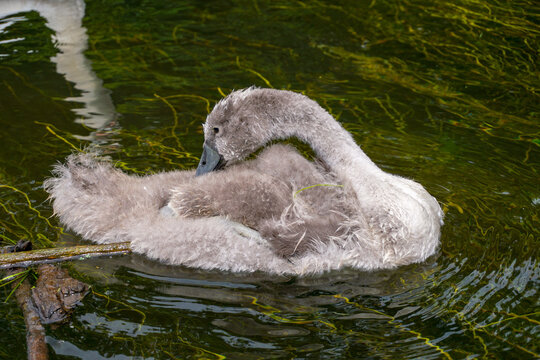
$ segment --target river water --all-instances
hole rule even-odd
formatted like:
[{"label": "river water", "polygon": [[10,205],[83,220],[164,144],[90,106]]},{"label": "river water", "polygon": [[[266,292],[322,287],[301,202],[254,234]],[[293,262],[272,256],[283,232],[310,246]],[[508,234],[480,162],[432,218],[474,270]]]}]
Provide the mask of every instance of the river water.
[{"label": "river water", "polygon": [[[5,246],[21,238],[31,239],[36,247],[79,244],[85,241],[61,229],[41,186],[53,165],[81,147],[96,146],[126,172],[140,174],[196,167],[203,139],[201,125],[214,103],[232,90],[253,85],[300,91],[319,102],[349,130],[368,155],[384,170],[417,180],[438,199],[445,212],[440,251],[428,261],[390,271],[364,272],[347,269],[313,277],[276,277],[263,274],[235,274],[167,266],[133,255],[65,263],[73,276],[92,285],[92,290],[67,325],[46,329],[52,359],[252,359],[267,358],[466,359],[487,358],[522,359],[538,357],[539,332],[540,114],[538,61],[540,9],[534,1],[469,0],[337,1],[198,1],[0,0],[0,240]],[[25,359],[25,326],[20,311],[10,296],[11,286],[2,286],[0,314],[0,358]]]}]

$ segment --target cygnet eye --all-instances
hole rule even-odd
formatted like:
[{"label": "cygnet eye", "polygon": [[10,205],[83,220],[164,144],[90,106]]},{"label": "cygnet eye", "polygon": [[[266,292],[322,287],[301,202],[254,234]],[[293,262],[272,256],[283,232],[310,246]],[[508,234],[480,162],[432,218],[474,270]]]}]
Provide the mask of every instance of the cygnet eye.
[{"label": "cygnet eye", "polygon": [[219,129],[220,130],[218,127],[214,127],[213,130],[213,131],[215,134],[219,133]]}]

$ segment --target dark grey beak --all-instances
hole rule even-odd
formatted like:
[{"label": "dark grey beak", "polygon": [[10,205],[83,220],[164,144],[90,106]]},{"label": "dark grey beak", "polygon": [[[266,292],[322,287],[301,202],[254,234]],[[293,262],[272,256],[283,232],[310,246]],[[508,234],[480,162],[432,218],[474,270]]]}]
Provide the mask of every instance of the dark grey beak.
[{"label": "dark grey beak", "polygon": [[204,143],[203,146],[203,150],[198,167],[196,171],[196,176],[200,176],[209,172],[217,170],[222,167],[224,163],[221,155],[212,147]]}]

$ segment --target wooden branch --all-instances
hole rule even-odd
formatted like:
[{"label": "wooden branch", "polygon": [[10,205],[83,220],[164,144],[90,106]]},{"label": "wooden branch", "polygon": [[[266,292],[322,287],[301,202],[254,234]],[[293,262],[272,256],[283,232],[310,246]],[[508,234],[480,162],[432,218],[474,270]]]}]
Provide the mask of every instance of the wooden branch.
[{"label": "wooden branch", "polygon": [[[122,243],[93,246],[80,246],[37,250],[31,251],[31,242],[22,239],[14,246],[1,248],[0,251],[15,251],[0,254],[0,268],[7,269],[8,278],[15,277],[12,285],[17,304],[22,311],[26,327],[27,359],[32,360],[49,360],[48,348],[45,338],[45,330],[42,323],[56,323],[65,321],[75,306],[88,292],[89,286],[70,277],[66,270],[58,268],[52,265],[40,265],[37,270],[39,277],[34,287],[30,284],[22,267],[33,265],[45,262],[52,262],[125,253],[129,252],[129,243]],[[22,276],[22,280],[18,280],[17,276]]]},{"label": "wooden branch", "polygon": [[69,247],[43,249],[28,251],[24,251],[13,253],[0,254],[0,269],[6,269],[18,267],[27,267],[44,263],[50,263],[64,261],[79,260],[109,255],[116,255],[125,254],[130,252],[130,242],[122,242],[100,245],[84,245]]},{"label": "wooden branch", "polygon": [[[32,303],[31,294],[31,285],[27,279],[23,279],[22,283],[15,282],[13,286],[17,286],[14,292],[17,304],[18,304],[22,311],[26,327],[27,357],[30,360],[48,360],[48,348],[45,339],[45,330],[35,309]],[[20,271],[22,269],[13,269],[8,271],[8,274],[13,275]]]}]

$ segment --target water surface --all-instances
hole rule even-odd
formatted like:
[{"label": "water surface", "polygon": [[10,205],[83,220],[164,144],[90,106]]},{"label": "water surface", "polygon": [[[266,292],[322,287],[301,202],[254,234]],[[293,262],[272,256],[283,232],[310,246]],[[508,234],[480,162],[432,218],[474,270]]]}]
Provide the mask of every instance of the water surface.
[{"label": "water surface", "polygon": [[[439,253],[426,262],[379,273],[345,270],[307,278],[235,274],[166,266],[135,255],[65,264],[74,276],[91,284],[93,289],[67,326],[46,329],[52,358],[116,359],[223,358],[420,358],[424,359],[527,358],[538,356],[539,310],[540,145],[538,47],[540,8],[532,1],[310,1],[85,1],[0,1],[0,239],[3,246],[27,237],[38,247],[82,243],[82,239],[61,230],[41,185],[53,165],[77,149],[95,145],[129,174],[196,167],[203,139],[201,125],[214,103],[232,90],[254,85],[299,91],[317,100],[349,130],[368,155],[384,170],[415,179],[439,200],[446,214]],[[20,312],[11,298],[0,307],[0,358],[24,359],[25,328]],[[6,286],[0,292],[4,300],[10,293]]]}]

